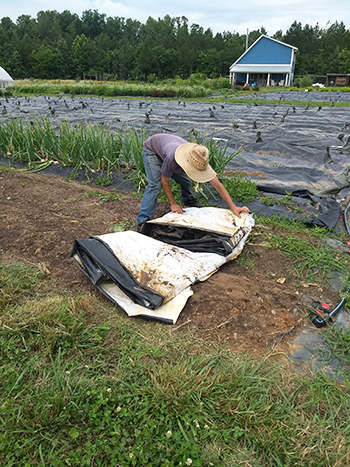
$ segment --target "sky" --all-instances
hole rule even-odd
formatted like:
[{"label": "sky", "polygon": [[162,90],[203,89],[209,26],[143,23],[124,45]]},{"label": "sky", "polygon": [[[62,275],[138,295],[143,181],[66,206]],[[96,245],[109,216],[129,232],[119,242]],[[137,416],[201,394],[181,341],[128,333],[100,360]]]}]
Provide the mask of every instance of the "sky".
[{"label": "sky", "polygon": [[121,17],[137,20],[144,24],[149,16],[156,19],[169,15],[171,18],[186,16],[189,25],[197,24],[205,29],[210,28],[214,34],[226,32],[245,34],[249,31],[257,30],[264,26],[269,36],[274,35],[276,31],[281,30],[284,34],[295,20],[304,26],[308,24],[314,27],[317,23],[323,28],[330,24],[343,21],[347,29],[350,29],[350,0],[279,0],[252,0],[239,2],[235,1],[220,0],[203,2],[198,0],[179,0],[169,3],[162,0],[126,0],[122,1],[112,0],[1,0],[0,18],[9,17],[14,23],[21,14],[36,18],[39,11],[55,10],[59,12],[67,10],[81,17],[83,11],[90,10],[97,10],[100,14],[104,14],[108,17]]}]

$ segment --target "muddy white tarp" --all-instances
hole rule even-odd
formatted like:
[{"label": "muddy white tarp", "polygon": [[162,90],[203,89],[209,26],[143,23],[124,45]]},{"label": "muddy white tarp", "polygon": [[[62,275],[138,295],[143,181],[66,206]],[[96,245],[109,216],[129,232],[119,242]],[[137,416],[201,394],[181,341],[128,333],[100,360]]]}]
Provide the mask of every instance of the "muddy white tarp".
[{"label": "muddy white tarp", "polygon": [[222,242],[227,243],[225,256],[219,247],[219,253],[206,250],[207,239],[201,244],[200,237],[197,243],[201,245],[196,252],[170,243],[165,239],[161,241],[138,232],[130,231],[107,234],[86,239],[77,239],[74,244],[72,256],[77,265],[102,293],[118,305],[130,316],[145,316],[171,323],[175,323],[188,298],[192,294],[191,285],[199,281],[204,281],[226,262],[238,256],[242,250],[245,242],[254,224],[252,216],[244,213],[240,219],[228,210],[217,208],[188,208],[182,216],[172,213],[168,214],[162,218],[149,222],[154,226],[162,226],[171,225],[173,230],[201,231],[209,238],[211,232],[215,238],[222,236]]}]

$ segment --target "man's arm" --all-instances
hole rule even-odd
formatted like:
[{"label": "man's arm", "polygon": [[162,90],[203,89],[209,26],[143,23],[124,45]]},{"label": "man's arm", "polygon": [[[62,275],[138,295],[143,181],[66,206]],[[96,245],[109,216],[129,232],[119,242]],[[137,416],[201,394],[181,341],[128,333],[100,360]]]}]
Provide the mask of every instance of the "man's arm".
[{"label": "man's arm", "polygon": [[232,200],[229,194],[223,185],[219,180],[217,176],[216,176],[211,180],[209,182],[216,190],[222,198],[228,205],[234,214],[241,218],[240,213],[241,212],[250,212],[249,208],[245,206],[241,207],[237,207]]},{"label": "man's arm", "polygon": [[172,193],[171,188],[169,182],[169,178],[167,178],[162,175],[161,178],[161,183],[166,196],[170,204],[172,212],[178,213],[179,214],[183,214],[183,210],[182,209],[176,202]]}]

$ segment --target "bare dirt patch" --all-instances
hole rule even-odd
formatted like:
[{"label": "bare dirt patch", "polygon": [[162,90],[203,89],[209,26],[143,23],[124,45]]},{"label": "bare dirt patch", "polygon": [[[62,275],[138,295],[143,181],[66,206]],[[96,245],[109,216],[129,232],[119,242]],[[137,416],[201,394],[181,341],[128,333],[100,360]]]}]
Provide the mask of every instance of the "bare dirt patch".
[{"label": "bare dirt patch", "polygon": [[[12,172],[0,172],[0,193],[1,199],[0,222],[0,261],[10,258],[14,261],[24,260],[43,265],[53,286],[69,289],[71,293],[83,294],[89,292],[102,301],[106,300],[90,283],[71,260],[70,255],[75,239],[108,233],[115,224],[126,222],[133,226],[142,200],[121,192],[122,199],[100,203],[99,199],[86,196],[87,192],[95,191],[108,192],[105,188],[83,185],[77,182],[67,182],[60,177],[16,171]],[[294,277],[291,262],[278,251],[264,248],[254,233],[238,260],[226,264],[208,280],[193,286],[194,291],[175,326],[183,326],[178,330],[189,327],[200,336],[211,340],[228,341],[230,348],[258,353],[264,352],[272,345],[277,344],[288,351],[288,341],[305,326],[310,326],[300,310],[300,298],[304,293],[313,298],[334,305],[338,304],[339,296],[326,285],[313,285],[306,289],[300,288],[300,278]],[[168,203],[158,203],[156,217],[168,212]]]}]

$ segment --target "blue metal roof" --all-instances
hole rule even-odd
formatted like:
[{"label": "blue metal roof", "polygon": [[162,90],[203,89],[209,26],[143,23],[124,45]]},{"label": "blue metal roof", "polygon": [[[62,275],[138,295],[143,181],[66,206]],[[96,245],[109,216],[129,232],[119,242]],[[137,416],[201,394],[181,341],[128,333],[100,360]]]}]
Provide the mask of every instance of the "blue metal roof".
[{"label": "blue metal roof", "polygon": [[297,48],[292,46],[268,37],[262,34],[254,43],[230,68],[230,72],[237,72],[241,71],[252,72],[286,72],[290,71],[292,65],[294,53]]}]

